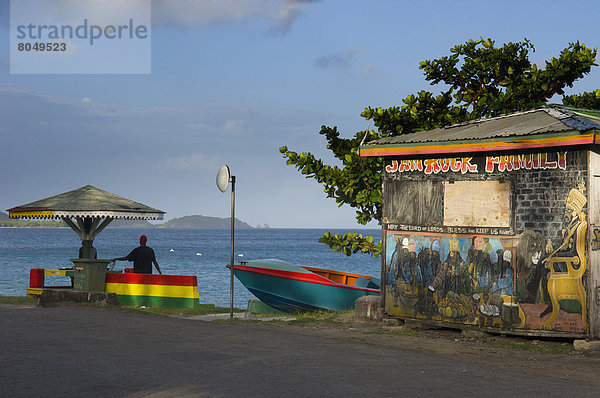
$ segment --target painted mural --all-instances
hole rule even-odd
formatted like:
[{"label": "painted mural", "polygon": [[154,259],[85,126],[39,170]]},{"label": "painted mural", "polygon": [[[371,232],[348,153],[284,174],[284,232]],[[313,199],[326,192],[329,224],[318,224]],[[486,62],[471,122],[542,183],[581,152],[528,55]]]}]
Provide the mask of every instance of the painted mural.
[{"label": "painted mural", "polygon": [[517,328],[537,330],[549,330],[582,333],[587,329],[586,308],[586,296],[583,282],[586,270],[586,258],[585,254],[587,223],[584,211],[587,201],[583,184],[571,189],[566,199],[562,235],[554,242],[535,230],[526,230],[516,236],[505,236],[474,234],[447,235],[427,232],[386,231],[385,290],[385,310],[388,315],[503,328]]}]

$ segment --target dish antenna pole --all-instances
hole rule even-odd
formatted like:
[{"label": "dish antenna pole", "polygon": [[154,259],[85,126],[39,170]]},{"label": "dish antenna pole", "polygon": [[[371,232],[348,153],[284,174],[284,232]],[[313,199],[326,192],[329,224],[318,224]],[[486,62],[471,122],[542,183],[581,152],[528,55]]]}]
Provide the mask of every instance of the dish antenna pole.
[{"label": "dish antenna pole", "polygon": [[235,216],[234,218],[235,210],[235,185],[236,177],[230,175],[229,166],[225,165],[219,169],[216,179],[217,188],[222,192],[226,192],[229,182],[231,182],[231,246],[230,269],[230,319],[234,318],[233,317],[234,285],[234,224]]}]

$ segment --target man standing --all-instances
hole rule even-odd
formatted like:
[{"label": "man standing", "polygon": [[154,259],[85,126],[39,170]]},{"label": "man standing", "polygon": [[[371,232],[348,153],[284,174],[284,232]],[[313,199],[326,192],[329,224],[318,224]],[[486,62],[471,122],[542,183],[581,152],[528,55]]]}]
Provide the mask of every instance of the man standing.
[{"label": "man standing", "polygon": [[159,274],[162,274],[155,257],[155,254],[152,248],[146,246],[147,238],[145,235],[140,235],[140,246],[132,250],[126,257],[116,258],[112,259],[112,261],[129,261],[134,263],[134,273],[152,274],[152,265],[153,263]]}]

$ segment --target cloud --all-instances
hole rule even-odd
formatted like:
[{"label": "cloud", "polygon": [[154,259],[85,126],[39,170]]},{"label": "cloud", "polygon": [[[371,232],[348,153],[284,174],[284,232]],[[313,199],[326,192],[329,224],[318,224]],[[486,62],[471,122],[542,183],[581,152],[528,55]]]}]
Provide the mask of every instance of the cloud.
[{"label": "cloud", "polygon": [[220,166],[228,164],[239,182],[239,214],[251,224],[267,223],[273,226],[332,227],[354,224],[353,209],[338,210],[335,203],[324,198],[320,185],[306,179],[292,167],[288,167],[278,150],[279,146],[288,145],[294,150],[308,150],[330,162],[323,139],[317,132],[324,119],[332,119],[327,112],[205,100],[183,108],[109,105],[94,96],[92,102],[82,102],[82,95],[74,99],[39,94],[39,88],[19,85],[0,84],[0,135],[3,147],[8,148],[0,158],[0,168],[6,176],[0,202],[4,209],[39,198],[53,195],[89,184],[167,211],[169,218],[193,214],[227,216],[227,198],[215,186],[216,173]]},{"label": "cloud", "polygon": [[[185,107],[154,107],[111,105],[86,97],[73,100],[36,93],[34,88],[4,84],[0,84],[0,95],[3,105],[0,109],[0,135],[3,139],[3,144],[13,148],[26,148],[33,150],[42,137],[48,141],[36,149],[43,152],[64,151],[80,156],[90,157],[109,152],[114,157],[143,158],[147,155],[159,159],[171,159],[169,165],[176,167],[198,161],[198,157],[189,157],[190,148],[211,148],[216,152],[229,153],[233,150],[243,153],[252,145],[257,156],[264,154],[277,154],[277,145],[282,144],[282,134],[293,139],[295,133],[301,132],[314,138],[315,126],[322,124],[323,114],[303,110],[266,107],[255,107],[243,104],[208,101]],[[92,152],[82,151],[83,148],[95,148]],[[20,157],[16,151],[9,157]],[[0,158],[0,170],[3,163]]]},{"label": "cloud", "polygon": [[366,79],[373,80],[380,80],[385,79],[384,75],[378,68],[376,69],[374,65],[372,63],[368,63],[362,70],[363,75]]},{"label": "cloud", "polygon": [[[19,0],[10,2],[10,12],[11,23],[17,21],[38,24],[80,24],[85,19],[89,19],[90,23],[99,25],[120,23],[124,18],[132,18],[137,21],[150,21],[152,1],[148,0],[126,1],[113,1],[108,8],[104,2],[95,1],[63,0],[46,1],[42,0]],[[5,0],[0,3],[9,3],[9,1]]]},{"label": "cloud", "polygon": [[269,33],[280,35],[286,34],[296,19],[301,15],[306,4],[316,2],[308,0],[226,0],[214,1],[192,0],[155,0],[152,4],[153,25],[163,25],[189,27],[204,27],[226,23],[232,23],[251,20],[267,20],[270,24]]},{"label": "cloud", "polygon": [[348,68],[351,66],[356,54],[358,51],[353,49],[349,49],[342,52],[325,55],[318,57],[315,61],[315,65],[320,68],[325,69],[332,67],[333,68],[339,68],[343,69]]},{"label": "cloud", "polygon": [[224,125],[224,129],[227,131],[237,131],[241,129],[243,124],[243,121],[241,120],[227,120]]},{"label": "cloud", "polygon": [[277,35],[284,35],[290,30],[291,26],[296,19],[300,16],[302,12],[297,2],[288,2],[287,6],[280,10],[278,17],[274,23],[269,30],[270,33]]},{"label": "cloud", "polygon": [[199,153],[192,153],[194,154],[185,155],[173,158],[167,159],[162,162],[162,168],[170,170],[195,170],[199,169],[208,170],[216,170],[219,164],[216,158]]}]

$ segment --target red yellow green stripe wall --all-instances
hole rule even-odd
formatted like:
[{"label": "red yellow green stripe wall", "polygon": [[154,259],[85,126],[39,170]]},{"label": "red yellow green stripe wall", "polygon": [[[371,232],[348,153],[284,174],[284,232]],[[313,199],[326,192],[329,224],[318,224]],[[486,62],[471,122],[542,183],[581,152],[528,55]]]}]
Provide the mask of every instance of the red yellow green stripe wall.
[{"label": "red yellow green stripe wall", "polygon": [[105,291],[116,294],[121,305],[138,305],[171,307],[182,308],[191,308],[199,305],[199,297],[196,276],[167,275],[134,274],[132,273],[108,273],[106,279]]}]

